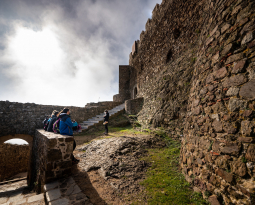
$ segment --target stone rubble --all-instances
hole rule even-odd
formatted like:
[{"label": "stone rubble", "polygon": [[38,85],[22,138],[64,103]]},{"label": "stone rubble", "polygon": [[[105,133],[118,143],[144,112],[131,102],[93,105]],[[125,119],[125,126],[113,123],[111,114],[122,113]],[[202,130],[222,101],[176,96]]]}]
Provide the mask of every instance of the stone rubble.
[{"label": "stone rubble", "polygon": [[81,151],[76,156],[80,158],[80,162],[78,165],[79,169],[88,172],[92,170],[97,170],[100,175],[103,179],[107,180],[108,184],[116,190],[120,190],[130,192],[134,192],[139,189],[139,181],[144,178],[144,174],[148,166],[148,165],[145,161],[141,161],[140,158],[142,156],[148,151],[145,149],[154,146],[163,146],[162,141],[155,137],[150,136],[132,137],[120,136],[122,137],[116,137],[98,140],[93,141],[87,145],[79,146],[78,151]]}]

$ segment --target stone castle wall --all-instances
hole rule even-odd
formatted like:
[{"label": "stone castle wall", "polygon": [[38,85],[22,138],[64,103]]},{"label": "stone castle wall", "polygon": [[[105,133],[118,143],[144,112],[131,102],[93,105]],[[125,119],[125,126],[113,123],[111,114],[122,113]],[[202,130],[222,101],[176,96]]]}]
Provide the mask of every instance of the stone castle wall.
[{"label": "stone castle wall", "polygon": [[[53,110],[61,111],[65,107],[63,106],[46,105],[42,105],[31,103],[21,103],[5,101],[0,101],[0,137],[8,135],[23,134],[28,134],[34,136],[36,128],[37,129],[43,128],[43,121],[47,115],[51,115]],[[79,107],[67,106],[71,111],[71,118],[76,120],[78,122],[84,121],[101,113],[106,109],[111,109],[121,103],[115,102],[100,102],[98,103],[89,103],[84,107]]]},{"label": "stone castle wall", "polygon": [[136,99],[126,100],[125,103],[125,110],[127,114],[131,115],[135,115],[141,111],[142,110],[143,104],[144,99],[142,98],[134,98]]},{"label": "stone castle wall", "polygon": [[132,99],[134,98],[133,91],[134,88],[137,82],[136,80],[137,78],[137,73],[135,69],[133,67],[125,65],[120,65],[119,68],[119,94],[113,96],[113,101],[116,102],[120,102],[124,103],[126,99],[127,100]]},{"label": "stone castle wall", "polygon": [[137,71],[137,83],[139,88],[138,97],[144,97],[143,109],[138,113],[138,119],[144,127],[164,127],[169,133],[182,140],[182,147],[180,161],[183,172],[187,180],[193,184],[195,190],[200,190],[205,196],[212,195],[209,200],[217,200],[221,203],[230,204],[254,204],[255,182],[255,161],[254,157],[255,151],[255,123],[254,119],[255,105],[255,42],[254,38],[255,32],[255,0],[211,0],[169,1],[163,0],[161,5],[156,5],[151,19],[146,23],[146,30],[141,33],[140,39],[137,43],[137,51],[130,55],[129,65]]},{"label": "stone castle wall", "polygon": [[104,102],[92,103],[88,103],[85,107],[85,118],[86,120],[102,113],[107,109],[108,110],[112,109],[117,106],[121,104],[122,102],[117,101],[115,102],[110,101],[106,101]]},{"label": "stone castle wall", "polygon": [[1,144],[0,147],[0,166],[1,164],[0,173],[0,182],[5,180],[17,174],[28,171],[29,164],[29,158],[30,152],[29,145],[19,145],[5,144]]}]

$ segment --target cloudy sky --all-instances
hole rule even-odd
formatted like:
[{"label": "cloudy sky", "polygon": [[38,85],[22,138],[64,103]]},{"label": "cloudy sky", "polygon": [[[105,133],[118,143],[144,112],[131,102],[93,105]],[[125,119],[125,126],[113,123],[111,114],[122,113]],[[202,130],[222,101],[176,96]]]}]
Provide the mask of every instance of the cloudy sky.
[{"label": "cloudy sky", "polygon": [[17,102],[31,102],[39,104],[84,106],[86,103],[112,100],[112,96],[118,93],[118,65],[127,65],[133,42],[138,39],[141,31],[145,29],[145,24],[156,4],[162,2],[162,0],[44,0],[0,0],[0,100],[7,100]]}]

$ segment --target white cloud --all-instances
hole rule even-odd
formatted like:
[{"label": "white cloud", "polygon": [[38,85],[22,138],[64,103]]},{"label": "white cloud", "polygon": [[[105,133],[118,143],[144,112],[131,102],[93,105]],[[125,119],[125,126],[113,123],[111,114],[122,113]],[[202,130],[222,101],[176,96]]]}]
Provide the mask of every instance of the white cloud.
[{"label": "white cloud", "polygon": [[[19,17],[18,12],[9,20],[8,29],[12,32],[0,34],[5,40],[4,44],[5,48],[1,51],[0,62],[0,86],[0,100],[5,100],[23,102],[33,102],[43,104],[84,106],[87,102],[97,102],[100,97],[100,101],[112,100],[112,96],[118,92],[118,68],[119,64],[128,64],[128,58],[133,41],[138,38],[148,18],[148,10],[152,9],[159,0],[127,1],[79,1],[69,9],[60,4],[43,1],[45,6],[33,4],[31,7],[36,11],[28,15],[29,20],[27,20],[24,11],[26,11],[25,5],[29,6],[24,0],[19,9],[24,18]],[[0,14],[0,25],[5,21],[6,16]],[[69,3],[66,7],[70,7]]]}]

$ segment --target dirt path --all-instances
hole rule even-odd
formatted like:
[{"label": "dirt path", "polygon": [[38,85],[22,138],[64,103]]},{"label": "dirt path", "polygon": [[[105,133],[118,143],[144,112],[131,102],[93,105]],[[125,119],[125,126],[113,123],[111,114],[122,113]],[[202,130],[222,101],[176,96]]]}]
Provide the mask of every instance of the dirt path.
[{"label": "dirt path", "polygon": [[90,200],[94,205],[105,205],[107,204],[118,205],[122,204],[121,200],[118,197],[117,193],[116,193],[114,188],[113,188],[100,176],[96,170],[93,170],[89,172],[86,172],[79,170],[78,166],[74,166],[73,173],[73,177],[76,182],[83,192]]},{"label": "dirt path", "polygon": [[73,166],[73,177],[74,179],[86,196],[88,196],[91,202],[96,205],[103,205],[107,204],[118,205],[127,205],[138,201],[138,204],[146,204],[147,199],[144,193],[144,187],[139,184],[145,179],[147,168],[150,166],[144,162],[141,158],[147,154],[146,148],[157,146],[164,146],[159,139],[151,136],[144,137],[146,136],[127,137],[123,136],[114,138],[96,140],[89,144],[81,146],[78,146],[74,153],[75,157],[81,160],[79,164]]}]

